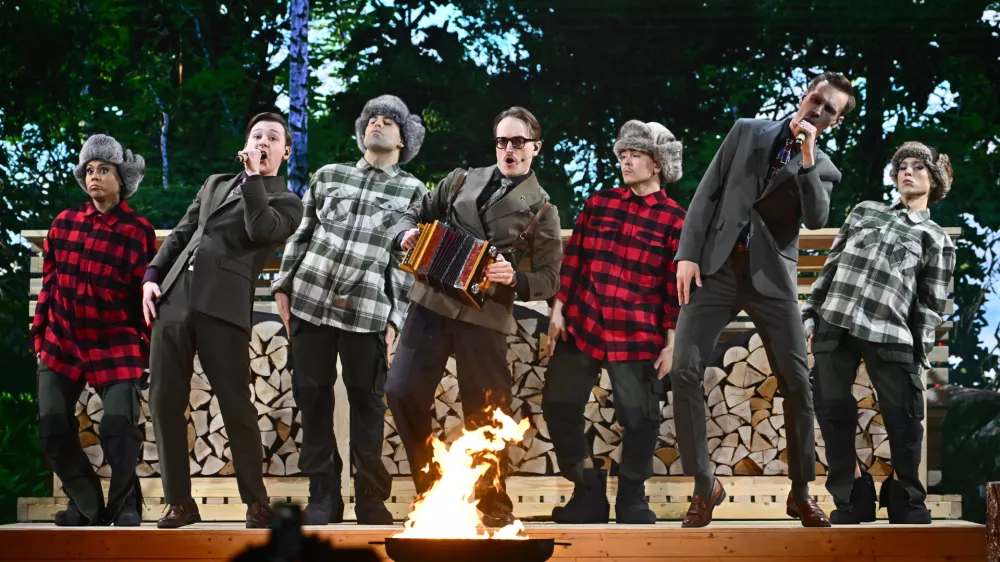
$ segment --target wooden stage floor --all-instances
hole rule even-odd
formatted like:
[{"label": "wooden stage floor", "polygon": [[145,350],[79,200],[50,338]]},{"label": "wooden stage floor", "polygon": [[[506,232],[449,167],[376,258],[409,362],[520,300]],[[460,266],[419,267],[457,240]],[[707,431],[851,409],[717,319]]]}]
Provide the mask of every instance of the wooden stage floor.
[{"label": "wooden stage floor", "polygon": [[[572,546],[557,546],[552,560],[590,562],[670,560],[676,562],[720,560],[783,562],[834,562],[859,561],[928,562],[932,561],[981,562],[986,559],[985,527],[962,521],[936,521],[930,526],[896,526],[880,523],[807,530],[794,521],[716,522],[704,529],[682,529],[679,522],[662,522],[652,526],[624,525],[562,525],[529,522],[527,532],[533,538],[553,538]],[[176,530],[159,530],[148,523],[139,528],[57,528],[50,524],[19,524],[0,526],[0,560],[36,561],[143,561],[191,560],[201,562],[228,560],[247,548],[268,542],[268,530],[248,530],[238,523],[203,523]],[[305,528],[305,534],[323,537],[337,547],[349,548],[368,547],[369,541],[380,541],[396,532],[400,527],[382,527],[342,524]],[[374,547],[380,557],[386,557],[383,547]]]}]

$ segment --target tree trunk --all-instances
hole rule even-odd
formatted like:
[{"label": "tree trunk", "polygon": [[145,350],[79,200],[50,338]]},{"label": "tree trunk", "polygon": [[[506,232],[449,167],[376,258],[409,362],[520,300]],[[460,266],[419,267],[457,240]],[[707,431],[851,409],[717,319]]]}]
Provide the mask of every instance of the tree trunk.
[{"label": "tree trunk", "polygon": [[292,0],[290,4],[290,23],[291,29],[289,55],[290,59],[290,89],[289,125],[292,133],[292,148],[289,164],[289,179],[288,186],[290,190],[300,195],[304,194],[308,181],[308,165],[307,161],[308,139],[308,88],[309,66],[308,48],[309,4],[308,0]]},{"label": "tree trunk", "polygon": [[1000,562],[1000,482],[991,482],[987,484],[987,496],[986,533],[988,562]]},{"label": "tree trunk", "polygon": [[163,119],[161,127],[160,144],[161,151],[162,169],[161,179],[163,187],[168,187],[168,160],[167,143],[170,120],[170,118],[165,106],[151,85],[147,84],[148,87],[161,111]]}]

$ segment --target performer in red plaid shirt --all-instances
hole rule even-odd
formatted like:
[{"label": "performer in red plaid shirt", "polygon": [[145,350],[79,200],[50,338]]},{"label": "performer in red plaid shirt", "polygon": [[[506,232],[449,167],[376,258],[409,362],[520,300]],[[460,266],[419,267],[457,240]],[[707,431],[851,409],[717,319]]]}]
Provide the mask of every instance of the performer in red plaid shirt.
[{"label": "performer in red plaid shirt", "polygon": [[[96,134],[88,139],[81,152],[74,176],[92,199],[80,207],[61,212],[54,220],[45,240],[43,285],[39,295],[31,336],[38,359],[39,437],[44,451],[71,501],[67,509],[56,514],[55,523],[61,526],[100,525],[139,526],[141,495],[135,471],[143,437],[138,428],[139,402],[139,380],[146,366],[150,334],[142,319],[140,286],[146,266],[155,253],[155,232],[150,223],[130,209],[124,199],[135,193],[144,173],[144,159],[126,150],[112,137]],[[96,389],[103,403],[103,416],[99,422],[101,443],[112,472],[107,508],[99,479],[79,440],[75,405],[86,382]]]},{"label": "performer in red plaid shirt", "polygon": [[608,523],[610,506],[606,496],[606,471],[596,468],[585,433],[584,410],[602,365],[609,370],[617,419],[625,430],[616,503],[616,520],[620,523],[654,524],[656,518],[645,499],[644,483],[651,475],[660,417],[659,402],[663,392],[662,379],[670,369],[673,333],[679,312],[674,256],[686,212],[661,189],[661,183],[676,182],[681,176],[681,143],[661,124],[630,121],[623,126],[613,149],[621,164],[624,183],[628,186],[601,191],[589,198],[577,220],[562,263],[561,288],[553,305],[549,330],[549,363],[543,398],[543,411],[563,475],[575,483],[574,494],[566,506],[553,509],[552,520],[561,523]]}]

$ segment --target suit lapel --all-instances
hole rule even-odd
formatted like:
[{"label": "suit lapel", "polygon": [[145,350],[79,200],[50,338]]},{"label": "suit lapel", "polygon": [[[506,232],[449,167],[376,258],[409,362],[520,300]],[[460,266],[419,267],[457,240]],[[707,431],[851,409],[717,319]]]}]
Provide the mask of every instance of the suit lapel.
[{"label": "suit lapel", "polygon": [[801,168],[802,156],[801,151],[789,160],[777,173],[773,179],[758,199],[758,201],[767,196],[783,183],[789,179],[794,174],[798,174]]},{"label": "suit lapel", "polygon": [[[509,193],[487,210],[483,217],[483,222],[488,223],[505,216],[518,211],[535,202],[540,191],[540,187],[534,174],[523,181]],[[531,201],[527,200],[530,194]]]},{"label": "suit lapel", "polygon": [[456,214],[466,227],[472,229],[477,236],[482,239],[486,238],[485,229],[476,204],[477,199],[482,192],[492,175],[495,166],[487,168],[470,170],[467,174],[465,182],[453,205]]},{"label": "suit lapel", "polygon": [[225,182],[220,182],[213,197],[213,210],[210,216],[215,214],[242,198],[242,192],[233,197],[228,197],[230,192],[235,188],[240,177],[240,174]]},{"label": "suit lapel", "polygon": [[757,164],[758,194],[764,187],[764,181],[775,156],[772,152],[776,140],[784,125],[784,121],[773,122],[763,127],[758,134],[756,147],[757,155]]}]

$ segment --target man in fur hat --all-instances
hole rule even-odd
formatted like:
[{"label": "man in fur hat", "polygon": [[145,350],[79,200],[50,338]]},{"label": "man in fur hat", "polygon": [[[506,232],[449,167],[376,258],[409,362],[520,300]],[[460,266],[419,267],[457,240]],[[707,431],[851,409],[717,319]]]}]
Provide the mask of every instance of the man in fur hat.
[{"label": "man in fur hat", "polygon": [[304,198],[304,218],[285,248],[280,273],[271,288],[290,337],[294,364],[292,383],[295,400],[302,413],[303,436],[299,469],[310,478],[310,496],[304,522],[311,525],[343,522],[343,505],[341,483],[342,459],[338,454],[333,425],[335,367],[339,355],[351,413],[350,449],[355,468],[355,513],[359,524],[392,524],[392,516],[383,503],[390,495],[392,479],[382,462],[385,381],[387,376],[387,355],[406,314],[411,277],[397,267],[404,253],[392,247],[392,229],[409,206],[427,193],[424,183],[400,168],[418,154],[426,133],[419,117],[411,114],[405,104],[396,96],[384,95],[367,102],[355,124],[357,140],[364,157],[355,163],[326,165],[315,172]]},{"label": "man in fur hat", "polygon": [[[45,240],[42,290],[39,294],[31,334],[38,361],[39,437],[45,454],[69,497],[69,507],[55,515],[56,526],[106,525],[137,526],[141,523],[141,492],[135,471],[143,438],[138,428],[139,404],[139,380],[145,368],[149,349],[149,332],[141,317],[139,300],[142,277],[155,252],[155,231],[149,222],[131,210],[125,200],[135,192],[144,175],[144,161],[110,136],[98,134],[86,140],[73,175],[91,199],[79,208],[63,211],[55,218]],[[106,508],[101,483],[79,441],[75,404],[87,382],[96,390],[104,406],[99,432],[106,459],[111,469],[111,481]]]},{"label": "man in fur hat", "polygon": [[811,338],[816,368],[816,412],[825,441],[828,464],[827,487],[838,508],[830,515],[833,524],[853,524],[875,520],[874,484],[870,475],[861,471],[856,461],[855,436],[858,403],[850,391],[862,358],[876,391],[890,447],[892,465],[899,480],[887,479],[883,484],[882,501],[893,524],[930,524],[931,516],[925,505],[926,492],[919,478],[924,415],[922,371],[931,367],[927,357],[936,340],[935,331],[942,321],[956,257],[954,244],[942,228],[930,219],[928,205],[944,199],[953,183],[950,158],[919,142],[903,143],[891,160],[891,175],[901,197],[891,204],[867,200],[854,207],[835,239],[823,269],[802,312],[807,335]]},{"label": "man in fur hat", "polygon": [[248,505],[246,527],[267,528],[271,515],[268,495],[263,483],[261,435],[249,389],[250,377],[249,347],[255,283],[268,259],[295,229],[302,217],[302,201],[287,189],[278,171],[291,152],[291,135],[282,115],[264,112],[251,119],[246,131],[242,173],[210,175],[183,217],[164,242],[147,270],[143,287],[143,311],[147,322],[153,325],[150,366],[150,403],[167,513],[156,525],[161,528],[176,528],[200,521],[199,507],[192,497],[185,413],[189,398],[194,356],[196,352],[224,417],[241,499]]},{"label": "man in fur hat", "polygon": [[705,364],[735,311],[746,310],[759,333],[785,405],[788,440],[788,471],[792,484],[785,511],[808,527],[831,525],[809,493],[809,482],[815,480],[814,419],[804,334],[799,314],[797,279],[798,237],[801,223],[812,229],[824,227],[828,217],[831,191],[842,175],[817,145],[818,135],[839,122],[855,107],[852,84],[842,75],[827,71],[811,81],[794,116],[780,121],[738,119],[703,176],[690,205],[676,258],[679,296],[682,306],[678,322],[671,375],[677,440],[685,475],[694,476],[693,500],[682,525],[697,528],[711,523],[713,509],[727,497],[721,483],[713,474],[708,448],[703,382]]},{"label": "man in fur hat", "polygon": [[573,496],[565,506],[553,508],[552,519],[558,523],[608,523],[610,506],[606,494],[607,472],[596,466],[585,432],[584,410],[602,365],[609,370],[617,419],[625,430],[616,497],[616,522],[651,525],[657,519],[646,503],[644,483],[650,477],[660,421],[660,386],[671,365],[675,324],[679,311],[674,260],[686,211],[665,193],[661,185],[678,181],[682,174],[682,145],[663,125],[632,120],[624,124],[614,147],[626,187],[607,189],[590,196],[578,217],[562,262],[561,285],[552,308],[548,333],[550,359],[541,406],[563,476],[575,483]]},{"label": "man in fur hat", "polygon": [[[511,415],[512,379],[507,357],[507,335],[514,332],[513,304],[515,295],[522,301],[549,299],[556,291],[562,251],[558,215],[530,166],[541,149],[541,127],[533,114],[523,107],[511,107],[494,119],[491,142],[495,146],[496,164],[487,167],[455,170],[406,211],[398,226],[397,242],[403,250],[411,249],[418,239],[417,225],[441,220],[499,248],[505,255],[486,269],[487,277],[493,284],[481,309],[449,296],[426,283],[415,283],[411,295],[412,302],[390,370],[386,390],[389,405],[408,458],[418,494],[428,491],[438,474],[431,462],[431,407],[449,356],[454,354],[466,428],[476,428],[490,423],[490,412],[495,408]],[[513,502],[507,494],[504,479],[510,467],[505,449],[498,454],[499,474],[491,467],[480,479],[477,491],[478,506],[485,526],[502,527],[514,523]],[[531,254],[531,271],[515,271],[514,266],[529,249]]]}]

